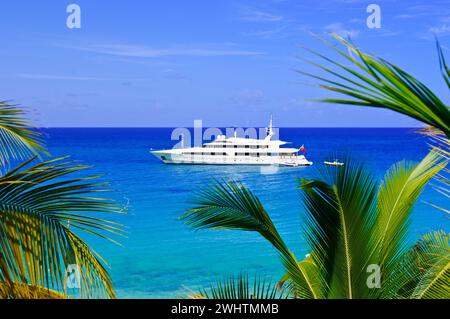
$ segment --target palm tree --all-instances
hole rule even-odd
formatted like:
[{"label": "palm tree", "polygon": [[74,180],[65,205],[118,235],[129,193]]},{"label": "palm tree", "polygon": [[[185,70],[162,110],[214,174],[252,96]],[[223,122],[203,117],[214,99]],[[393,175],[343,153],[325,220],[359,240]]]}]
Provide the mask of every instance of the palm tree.
[{"label": "palm tree", "polygon": [[[335,46],[324,40],[320,39],[343,59],[342,64],[338,59],[327,56],[315,51],[305,48],[309,52],[320,59],[324,63],[318,63],[307,60],[306,61],[321,71],[323,75],[298,70],[299,73],[320,81],[320,87],[330,92],[345,96],[342,98],[331,98],[321,99],[322,102],[346,105],[353,105],[367,107],[385,108],[405,115],[424,123],[429,126],[419,131],[430,138],[432,148],[440,153],[444,159],[449,159],[450,149],[450,111],[448,106],[424,84],[404,70],[396,65],[378,56],[363,52],[350,41],[334,34],[334,37],[342,47]],[[450,70],[446,62],[441,45],[436,38],[436,45],[438,56],[440,72],[448,88],[450,89]],[[446,197],[450,198],[450,187],[449,169],[444,169],[437,179],[441,185],[435,188]],[[433,206],[445,212],[450,213],[446,208]]]},{"label": "palm tree", "polygon": [[[83,174],[88,166],[78,164],[64,157],[36,163],[36,158],[45,152],[42,137],[27,121],[23,110],[6,102],[0,102],[0,162],[2,166],[2,173],[0,177],[0,298],[67,298],[67,270],[71,264],[79,270],[79,296],[83,298],[111,298],[115,296],[111,278],[106,269],[106,262],[79,236],[84,233],[114,241],[109,235],[122,234],[121,225],[96,215],[106,213],[121,213],[121,208],[111,200],[98,197],[98,193],[108,190],[107,184],[98,181],[98,176]],[[9,165],[25,160],[11,171]]]},{"label": "palm tree", "polygon": [[[437,152],[433,151],[417,165],[404,161],[392,166],[378,186],[375,182],[375,177],[362,166],[349,159],[343,168],[326,168],[319,179],[311,180],[301,179],[300,184],[306,213],[304,232],[310,254],[300,261],[287,246],[258,198],[243,184],[236,182],[217,182],[199,193],[195,206],[180,218],[193,228],[230,229],[257,232],[277,250],[286,272],[280,284],[288,287],[291,297],[312,299],[335,298],[450,298],[450,250],[448,234],[438,231],[425,235],[413,248],[408,245],[408,227],[413,206],[425,186],[445,165]],[[379,283],[371,286],[368,282],[371,269],[378,269]],[[200,291],[199,295],[206,297],[211,296]],[[227,285],[227,290],[233,290],[233,286]]]},{"label": "palm tree", "polygon": [[[323,42],[334,50],[347,63],[341,63],[334,59],[309,49],[304,48],[325,62],[324,64],[306,61],[324,72],[324,76],[299,70],[300,73],[321,81],[320,87],[331,92],[343,95],[347,98],[330,98],[322,99],[321,102],[369,107],[385,108],[408,116],[426,124],[442,132],[446,137],[450,139],[450,111],[447,105],[440,99],[424,84],[396,65],[380,57],[363,52],[353,44],[337,35],[333,35],[347,52],[325,41]],[[436,41],[441,72],[445,82],[450,90],[450,70],[447,66],[440,43]],[[329,67],[325,63],[329,63]]]}]

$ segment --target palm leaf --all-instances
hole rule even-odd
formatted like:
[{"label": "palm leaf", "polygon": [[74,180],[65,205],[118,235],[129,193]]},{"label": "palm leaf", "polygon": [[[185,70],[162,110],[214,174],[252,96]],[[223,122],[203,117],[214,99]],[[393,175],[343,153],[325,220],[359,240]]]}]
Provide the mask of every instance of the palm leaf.
[{"label": "palm leaf", "polygon": [[198,229],[204,228],[221,229],[231,229],[257,232],[274,246],[277,250],[282,258],[283,264],[289,274],[297,294],[301,298],[318,298],[319,296],[314,286],[314,278],[309,278],[302,268],[298,267],[298,262],[295,257],[283,241],[272,221],[259,200],[255,195],[240,183],[234,182],[223,183],[217,182],[210,187],[205,189],[199,193],[197,201],[195,202],[196,206],[180,217],[187,224]]},{"label": "palm leaf", "polygon": [[[446,136],[450,138],[450,112],[447,106],[425,85],[397,66],[381,58],[361,52],[356,46],[335,34],[336,39],[350,52],[356,54],[356,58],[351,54],[332,46],[335,51],[354,67],[348,67],[342,63],[311,50],[311,52],[336,68],[335,70],[322,64],[311,63],[330,76],[324,77],[301,71],[300,72],[321,81],[321,87],[327,90],[341,94],[349,98],[331,98],[323,99],[324,102],[385,108],[404,114],[441,130]],[[448,69],[443,58],[441,49],[439,54],[444,77],[448,85]]]},{"label": "palm leaf", "polygon": [[188,296],[193,299],[285,299],[289,298],[289,292],[285,289],[278,289],[276,285],[267,280],[260,277],[255,277],[251,282],[247,276],[242,274],[236,277],[231,277],[225,280],[212,285],[208,288],[202,289],[196,293],[192,293]]},{"label": "palm leaf", "polygon": [[428,299],[450,299],[450,254],[449,235],[442,231],[440,232],[435,232],[432,234],[425,235],[422,241],[417,245],[416,249],[418,256],[417,262],[418,264],[416,267],[424,271],[411,297],[413,298]]},{"label": "palm leaf", "polygon": [[25,117],[26,112],[16,106],[2,100],[0,103],[0,166],[4,169],[6,165],[13,161],[29,159],[31,157],[40,153],[46,153],[43,144],[43,140],[41,134],[32,127]]},{"label": "palm leaf", "polygon": [[[436,129],[432,127],[427,127],[418,131],[428,137],[429,137],[430,143],[431,148],[441,156],[444,161],[448,161],[450,158],[450,141],[441,131]],[[449,190],[450,183],[449,170],[446,168],[436,175],[435,180],[439,183],[433,187],[436,191],[447,198],[450,198],[450,188]],[[434,207],[448,214],[450,214],[449,210],[443,207],[430,203]]]},{"label": "palm leaf", "polygon": [[376,248],[380,253],[378,264],[383,265],[389,263],[393,265],[397,264],[400,257],[404,251],[406,242],[406,232],[409,225],[409,218],[414,204],[417,200],[426,184],[440,171],[446,166],[437,152],[432,151],[418,164],[414,164],[403,161],[393,166],[386,174],[380,187],[378,194],[378,211],[376,223],[377,238],[379,238]]},{"label": "palm leaf", "polygon": [[397,285],[397,293],[395,297],[422,299],[450,299],[450,254],[449,235],[443,231],[436,231],[425,235],[417,243],[405,256],[401,263],[400,262],[396,270],[398,277],[396,281]]},{"label": "palm leaf", "polygon": [[329,167],[322,174],[322,180],[301,180],[300,187],[303,191],[303,198],[306,210],[305,231],[307,241],[311,250],[311,258],[320,271],[322,281],[326,283],[326,298],[363,298],[367,295],[365,270],[367,265],[367,257],[370,250],[371,234],[375,212],[374,200],[376,195],[374,182],[372,176],[361,166],[347,158],[345,167]]},{"label": "palm leaf", "polygon": [[[69,265],[77,265],[80,270],[81,280],[80,297],[115,297],[111,279],[106,269],[104,260],[80,238],[80,233],[86,233],[113,241],[112,235],[122,235],[122,228],[119,224],[97,216],[100,213],[120,213],[120,209],[113,201],[95,196],[106,189],[106,184],[97,182],[97,176],[80,177],[81,172],[89,167],[69,162],[63,157],[31,166],[32,159],[0,178],[0,256],[2,260],[0,267],[0,282],[28,285],[35,287],[50,289],[61,293],[65,292],[66,283],[65,278],[66,270]],[[62,179],[68,176],[74,176],[69,179]]]},{"label": "palm leaf", "polygon": [[60,299],[67,299],[67,296],[63,294],[56,291],[45,288],[38,287],[20,283],[9,285],[6,283],[0,283],[0,298],[7,299]]}]

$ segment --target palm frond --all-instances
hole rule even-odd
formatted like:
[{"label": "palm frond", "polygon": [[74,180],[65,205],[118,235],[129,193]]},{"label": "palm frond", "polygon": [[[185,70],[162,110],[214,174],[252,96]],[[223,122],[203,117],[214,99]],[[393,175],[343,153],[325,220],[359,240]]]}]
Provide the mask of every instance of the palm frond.
[{"label": "palm frond", "polygon": [[257,197],[241,183],[233,182],[229,182],[225,183],[217,182],[199,193],[197,201],[195,202],[196,206],[180,217],[187,224],[198,229],[204,228],[221,229],[231,229],[257,232],[275,247],[282,258],[283,264],[290,275],[298,296],[302,298],[318,298],[318,294],[312,285],[311,281],[299,266],[295,257],[285,244],[269,216],[261,203]]},{"label": "palm frond", "polygon": [[344,167],[330,167],[325,170],[321,180],[301,180],[300,187],[303,191],[303,198],[306,210],[305,233],[311,252],[310,256],[322,275],[322,281],[327,283],[326,298],[363,298],[367,295],[365,270],[367,265],[367,257],[370,250],[371,234],[375,212],[374,200],[376,195],[375,184],[371,175],[361,166],[348,158]]},{"label": "palm frond", "polygon": [[242,274],[236,277],[231,277],[225,280],[212,285],[208,288],[201,289],[199,292],[189,294],[188,298],[197,299],[286,299],[290,297],[289,292],[285,289],[279,289],[276,285],[265,279],[260,277],[255,277],[252,281],[250,281],[248,275]]},{"label": "palm frond", "polygon": [[424,272],[421,277],[411,297],[417,299],[450,299],[450,254],[449,235],[442,231],[440,232],[436,232],[424,236],[422,241],[417,245],[416,250],[418,255],[417,264],[418,262],[417,268],[421,269]]},{"label": "palm frond", "polygon": [[425,235],[416,244],[405,256],[395,270],[396,277],[395,280],[397,286],[393,297],[421,299],[450,299],[450,252],[449,235],[443,231],[436,231]]},{"label": "palm frond", "polygon": [[0,166],[4,168],[13,161],[30,159],[29,158],[41,153],[45,153],[44,144],[41,134],[37,130],[33,128],[25,117],[26,112],[17,106],[4,101],[0,101]]},{"label": "palm frond", "polygon": [[[428,87],[397,66],[379,57],[362,52],[356,46],[335,34],[335,37],[350,54],[330,45],[336,52],[352,65],[351,67],[311,50],[308,50],[333,66],[336,70],[323,64],[311,63],[331,77],[324,77],[301,71],[301,73],[319,80],[322,88],[345,96],[348,98],[329,98],[321,100],[325,102],[352,105],[366,106],[389,109],[406,115],[441,130],[446,136],[450,138],[450,110]],[[448,70],[443,59],[442,51],[440,51],[441,65],[447,75],[444,79],[448,82]],[[352,53],[358,57],[353,57]]]},{"label": "palm frond", "polygon": [[[443,132],[432,127],[427,127],[418,131],[422,134],[429,137],[430,143],[431,148],[441,156],[444,162],[450,160],[450,139],[446,137]],[[435,179],[439,184],[434,186],[435,190],[446,198],[450,198],[450,182],[449,169],[445,168],[440,173],[436,175]],[[441,206],[435,205],[437,204],[430,203],[430,205],[448,214],[450,214],[449,210]]]},{"label": "palm frond", "polygon": [[66,285],[66,272],[69,265],[75,265],[80,269],[80,297],[115,297],[111,279],[105,267],[106,263],[97,253],[81,240],[80,234],[84,233],[107,239],[115,242],[111,236],[123,234],[121,224],[96,216],[100,213],[121,213],[120,207],[110,200],[95,195],[106,190],[107,185],[96,181],[98,176],[79,177],[82,172],[89,167],[73,163],[63,157],[31,166],[33,158],[0,178],[0,256],[3,261],[0,267],[0,282],[29,285],[34,287],[45,288],[64,293]]},{"label": "palm frond", "polygon": [[0,283],[0,299],[67,299],[67,296],[59,292],[45,288],[38,287],[20,283],[10,285],[6,283]]},{"label": "palm frond", "polygon": [[[438,153],[432,150],[419,164],[403,161],[392,166],[385,176],[378,192],[378,211],[376,224],[376,228],[380,241],[376,248],[381,250],[381,263],[386,260],[398,254],[402,249],[401,244],[404,240],[409,223],[409,217],[413,206],[427,183],[440,171],[444,168],[446,163],[442,161]],[[396,259],[391,260],[396,263]]]},{"label": "palm frond", "polygon": [[[396,276],[398,275],[395,271],[408,248],[407,237],[407,232],[410,222],[409,218],[414,204],[422,192],[426,184],[440,171],[446,166],[437,152],[431,151],[420,163],[414,164],[409,162],[403,161],[392,166],[385,176],[378,192],[378,212],[374,229],[374,236],[377,240],[376,244],[371,255],[372,263],[378,264],[383,270],[385,283],[386,287],[385,291],[389,294],[395,290],[397,283]],[[390,288],[387,287],[391,282],[394,287]]]},{"label": "palm frond", "polygon": [[[298,268],[300,268],[302,273],[307,277],[310,285],[315,292],[317,299],[325,299],[328,297],[329,289],[326,273],[323,266],[318,263],[318,258],[310,257],[315,253],[305,255],[305,257],[302,261],[298,262]],[[292,272],[287,272],[278,283],[278,287],[286,289],[295,298],[300,298],[297,293],[296,284],[297,279],[294,277],[292,277]]]}]

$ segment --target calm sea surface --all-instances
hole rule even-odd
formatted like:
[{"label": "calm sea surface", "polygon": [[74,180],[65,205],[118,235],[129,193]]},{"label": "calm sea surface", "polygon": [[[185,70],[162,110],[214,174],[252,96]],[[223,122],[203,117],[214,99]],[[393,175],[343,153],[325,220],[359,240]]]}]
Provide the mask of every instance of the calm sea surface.
[{"label": "calm sea surface", "polygon": [[[115,192],[110,195],[121,203],[129,203],[129,215],[113,217],[127,226],[127,237],[119,240],[123,247],[104,241],[86,237],[90,243],[108,262],[119,297],[148,298],[174,298],[230,275],[245,272],[251,274],[262,274],[277,281],[283,273],[283,269],[273,249],[256,234],[233,231],[192,231],[177,219],[190,205],[194,192],[215,178],[229,178],[241,180],[258,195],[287,243],[299,258],[307,253],[301,232],[303,211],[296,186],[298,177],[317,177],[317,169],[330,154],[344,152],[363,162],[379,177],[394,163],[403,159],[418,161],[427,153],[426,140],[408,129],[280,129],[280,138],[298,147],[304,144],[308,152],[307,157],[316,164],[306,168],[281,168],[276,174],[262,174],[260,168],[248,166],[190,166],[164,165],[149,153],[150,149],[170,148],[178,141],[171,141],[171,129],[143,129],[46,129],[49,149],[53,156],[70,155],[75,159],[93,165],[92,172],[105,174],[104,179],[111,182]],[[426,202],[449,206],[442,197],[429,186],[414,209],[410,236],[412,241],[430,230],[442,228],[450,232],[450,219],[443,214],[429,206]]]}]

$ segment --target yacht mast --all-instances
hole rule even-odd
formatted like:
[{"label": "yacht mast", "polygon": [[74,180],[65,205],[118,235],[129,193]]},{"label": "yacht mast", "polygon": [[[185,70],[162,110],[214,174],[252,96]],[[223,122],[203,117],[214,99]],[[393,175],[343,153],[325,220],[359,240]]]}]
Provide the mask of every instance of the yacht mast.
[{"label": "yacht mast", "polygon": [[271,114],[270,118],[269,125],[266,129],[267,135],[266,139],[270,140],[273,135],[274,135],[273,128],[273,118]]}]

